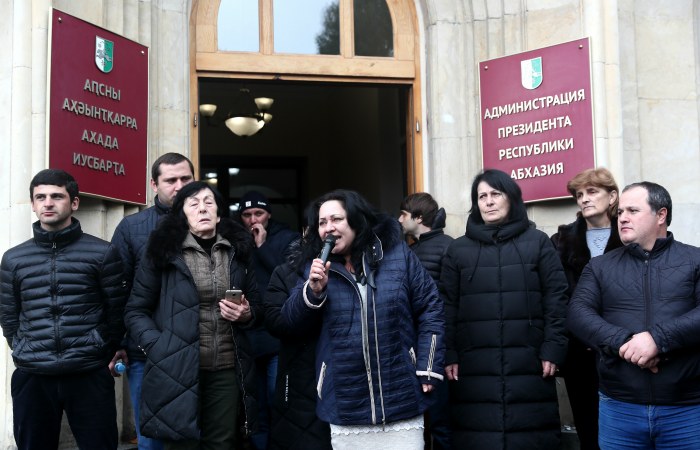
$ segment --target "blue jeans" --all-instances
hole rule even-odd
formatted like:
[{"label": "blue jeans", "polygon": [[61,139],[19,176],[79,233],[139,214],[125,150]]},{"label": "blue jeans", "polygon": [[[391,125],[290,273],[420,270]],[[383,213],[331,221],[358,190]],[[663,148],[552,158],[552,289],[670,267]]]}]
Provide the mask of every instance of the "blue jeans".
[{"label": "blue jeans", "polygon": [[251,436],[251,440],[254,446],[257,450],[265,450],[267,446],[272,407],[274,402],[275,394],[275,387],[277,374],[278,358],[277,354],[272,356],[261,357],[256,359],[256,375],[258,379],[258,396],[257,401],[259,409],[258,424],[258,430]]},{"label": "blue jeans", "polygon": [[700,449],[700,405],[667,406],[636,404],[619,401],[600,393],[599,414],[599,443],[601,450],[651,450],[656,449],[693,450]]},{"label": "blue jeans", "polygon": [[137,434],[139,450],[163,450],[163,445],[160,441],[150,438],[141,435],[139,421],[140,413],[141,390],[145,361],[131,361],[127,369],[127,380],[129,384],[130,394],[134,415],[135,426]]}]

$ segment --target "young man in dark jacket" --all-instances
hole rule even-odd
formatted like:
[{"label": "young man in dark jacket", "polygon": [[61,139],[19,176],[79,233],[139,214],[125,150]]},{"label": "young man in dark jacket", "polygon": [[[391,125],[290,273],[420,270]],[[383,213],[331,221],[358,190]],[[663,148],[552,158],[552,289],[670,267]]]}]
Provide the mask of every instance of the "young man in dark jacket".
[{"label": "young man in dark jacket", "polygon": [[[443,230],[445,225],[445,210],[438,207],[438,204],[430,194],[421,192],[412,194],[406,197],[400,205],[401,214],[399,218],[404,234],[412,237],[415,241],[410,246],[437,285],[439,281],[442,267],[442,261],[453,238],[445,234]],[[428,409],[427,422],[428,428],[431,442],[427,448],[438,450],[451,448],[448,384],[439,383],[433,395],[433,405]]]},{"label": "young man in dark jacket", "polygon": [[600,381],[599,440],[602,448],[700,448],[700,303],[700,249],[676,241],[667,229],[671,222],[672,202],[667,190],[656,183],[642,182],[627,186],[621,195],[618,212],[619,236],[625,246],[591,260],[584,270],[570,303],[567,324],[573,334],[597,351],[599,358],[597,367]]},{"label": "young man in dark jacket", "polygon": [[122,280],[122,268],[118,254],[106,241],[82,232],[79,221],[71,216],[79,207],[78,185],[71,175],[61,170],[47,169],[38,173],[29,184],[32,208],[39,220],[33,224],[33,238],[7,251],[2,258],[0,292],[0,324],[11,348],[16,369],[11,380],[15,440],[19,449],[49,449],[58,447],[62,416],[65,411],[79,448],[116,449],[118,445],[114,381],[107,367],[124,333],[123,318],[125,292]]},{"label": "young man in dark jacket", "polygon": [[[155,160],[151,169],[151,187],[156,194],[153,206],[130,216],[124,217],[117,227],[111,242],[118,250],[124,265],[124,276],[130,293],[134,277],[150,235],[162,218],[170,211],[175,197],[181,188],[194,180],[194,170],[191,160],[178,153],[166,153]],[[112,369],[119,357],[128,364],[127,377],[134,415],[139,450],[160,450],[164,447],[159,441],[140,435],[139,420],[142,378],[145,364],[145,356],[133,340],[127,336],[125,350],[120,351],[111,364]]]}]

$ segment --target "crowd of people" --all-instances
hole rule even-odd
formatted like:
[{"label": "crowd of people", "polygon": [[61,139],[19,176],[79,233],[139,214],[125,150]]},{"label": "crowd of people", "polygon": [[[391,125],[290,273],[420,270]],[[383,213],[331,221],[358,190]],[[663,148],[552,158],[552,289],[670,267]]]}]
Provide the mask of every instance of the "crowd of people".
[{"label": "crowd of people", "polygon": [[556,377],[565,381],[581,449],[700,449],[700,249],[675,240],[670,230],[673,203],[666,188],[651,182],[633,183],[620,190],[607,168],[592,168],[575,175],[567,186],[579,209],[576,218],[550,238],[530,221],[519,185],[504,172],[488,168],[473,178],[466,232],[455,240],[444,233],[446,213],[429,193],[413,193],[402,201],[398,219],[374,208],[359,192],[339,189],[321,195],[305,209],[303,234],[272,219],[272,207],[266,196],[254,190],[241,197],[237,217],[232,218],[221,194],[207,182],[195,181],[193,164],[184,156],[170,152],[155,160],[150,176],[156,204],[121,221],[110,243],[83,232],[73,213],[79,209],[79,185],[67,171],[43,169],[30,182],[30,201],[38,220],[33,225],[33,238],[4,252],[0,269],[0,322],[16,367],[11,380],[15,440],[19,449],[57,449],[63,413],[80,449],[117,449],[118,443],[114,380],[125,363],[139,449],[476,449],[559,449],[562,440]]}]

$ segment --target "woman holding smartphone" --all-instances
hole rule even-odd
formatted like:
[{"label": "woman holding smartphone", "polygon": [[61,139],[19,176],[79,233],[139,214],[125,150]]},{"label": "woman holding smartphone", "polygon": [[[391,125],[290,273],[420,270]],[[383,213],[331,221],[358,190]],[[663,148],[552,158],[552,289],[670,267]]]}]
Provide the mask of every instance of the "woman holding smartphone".
[{"label": "woman holding smartphone", "polygon": [[[143,379],[140,424],[142,434],[164,441],[166,449],[236,449],[237,430],[241,425],[248,434],[255,418],[253,366],[249,343],[243,331],[262,317],[254,273],[250,266],[250,257],[253,246],[252,237],[242,226],[222,216],[226,209],[219,193],[205,182],[192,182],[181,189],[174,201],[170,214],[164,218],[151,236],[126,309],[125,320],[130,332],[146,355],[147,359]],[[238,410],[244,411],[245,417],[238,417]]]}]

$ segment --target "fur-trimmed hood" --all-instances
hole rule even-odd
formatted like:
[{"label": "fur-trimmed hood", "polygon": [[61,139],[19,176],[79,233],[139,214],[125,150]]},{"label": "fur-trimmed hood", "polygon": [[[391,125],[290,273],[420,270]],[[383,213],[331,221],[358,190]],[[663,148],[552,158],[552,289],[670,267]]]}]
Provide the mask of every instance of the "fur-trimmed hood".
[{"label": "fur-trimmed hood", "polygon": [[[154,263],[158,267],[163,267],[170,261],[182,253],[182,246],[189,230],[179,217],[169,213],[160,223],[150,236],[147,246],[146,254]],[[254,245],[252,235],[240,224],[231,219],[222,217],[217,226],[217,234],[229,241],[234,251],[237,260],[246,262],[250,261]]]}]

